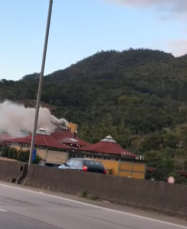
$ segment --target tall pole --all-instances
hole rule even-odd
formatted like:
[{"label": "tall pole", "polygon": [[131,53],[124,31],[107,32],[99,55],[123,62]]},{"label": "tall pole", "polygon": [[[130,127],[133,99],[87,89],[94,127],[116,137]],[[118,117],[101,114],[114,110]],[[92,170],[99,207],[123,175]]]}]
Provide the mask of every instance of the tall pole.
[{"label": "tall pole", "polygon": [[50,0],[49,5],[48,15],[46,31],[45,38],[44,48],[43,52],[43,56],[41,70],[39,82],[37,97],[36,105],[35,116],[33,129],[32,136],[30,151],[29,160],[28,165],[32,164],[33,151],[34,149],[35,144],[35,140],[37,128],[39,112],[41,96],[43,81],[44,72],[45,66],[46,57],[48,41],[50,25],[51,17],[52,10],[53,0]]}]

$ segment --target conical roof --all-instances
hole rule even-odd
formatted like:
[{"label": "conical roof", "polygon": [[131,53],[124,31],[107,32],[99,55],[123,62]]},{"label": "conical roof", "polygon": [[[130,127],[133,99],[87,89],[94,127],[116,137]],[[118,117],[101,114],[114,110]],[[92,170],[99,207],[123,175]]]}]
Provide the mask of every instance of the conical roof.
[{"label": "conical roof", "polygon": [[106,142],[113,143],[117,143],[113,138],[113,137],[109,135],[107,136],[103,139],[99,142]]},{"label": "conical roof", "polygon": [[110,136],[107,136],[99,142],[95,144],[80,148],[81,151],[93,152],[100,153],[110,154],[117,155],[125,155],[130,157],[134,157],[135,159],[136,155],[124,149],[114,140],[112,136],[108,135]]}]

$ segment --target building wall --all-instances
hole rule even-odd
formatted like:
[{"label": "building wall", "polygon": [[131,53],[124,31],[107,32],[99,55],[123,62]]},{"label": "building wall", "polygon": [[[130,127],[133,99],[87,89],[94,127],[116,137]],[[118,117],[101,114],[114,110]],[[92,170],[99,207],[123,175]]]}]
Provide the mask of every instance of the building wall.
[{"label": "building wall", "polygon": [[118,175],[124,177],[128,177],[140,179],[144,179],[145,177],[146,169],[146,165],[144,164],[142,164],[131,162],[132,163],[128,162],[119,162],[119,168]]},{"label": "building wall", "polygon": [[[94,160],[101,162],[104,166],[107,171],[107,173],[113,175],[117,176],[134,178],[139,179],[145,179],[146,169],[146,165],[143,163],[130,162],[111,160],[101,159],[95,158],[91,158]],[[65,163],[68,159],[69,157],[69,153],[65,152],[55,151],[38,148],[37,149],[37,155],[39,156],[48,163],[53,164],[61,164]],[[29,150],[29,148],[23,147],[22,146],[22,150]],[[20,149],[20,147],[18,146],[14,146],[14,148]]]},{"label": "building wall", "polygon": [[67,152],[63,152],[57,151],[48,150],[47,152],[47,156],[46,161],[48,163],[54,164],[52,163],[57,164],[61,164],[65,163],[68,159],[69,154]]},{"label": "building wall", "polygon": [[[61,164],[65,163],[68,159],[69,155],[69,153],[60,151],[46,150],[48,149],[37,148],[36,151],[37,155],[43,159],[41,160],[45,160],[47,163],[56,164]],[[20,150],[20,149],[24,151],[30,150],[30,147],[24,147],[20,148],[20,146],[16,145],[11,145],[11,147],[16,148],[14,149]]]},{"label": "building wall", "polygon": [[128,162],[116,161],[112,160],[98,159],[93,159],[100,162],[104,165],[104,166],[107,171],[107,173],[113,175],[117,176],[134,178],[139,179],[145,179],[146,170],[146,166],[144,163]]},{"label": "building wall", "polygon": [[73,133],[75,133],[76,132],[78,127],[77,124],[73,123],[68,123],[68,126],[72,132]]}]

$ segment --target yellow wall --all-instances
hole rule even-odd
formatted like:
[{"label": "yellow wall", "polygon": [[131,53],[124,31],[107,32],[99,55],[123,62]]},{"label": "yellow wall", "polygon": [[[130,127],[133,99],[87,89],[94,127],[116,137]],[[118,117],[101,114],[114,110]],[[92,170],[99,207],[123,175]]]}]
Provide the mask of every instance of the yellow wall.
[{"label": "yellow wall", "polygon": [[36,149],[36,151],[37,155],[43,159],[44,160],[46,160],[46,155],[47,157],[46,153],[46,149]]},{"label": "yellow wall", "polygon": [[130,172],[119,171],[118,176],[127,177],[131,177],[132,175],[132,173]]},{"label": "yellow wall", "polygon": [[145,177],[146,169],[146,165],[144,164],[140,164],[132,162],[124,162],[111,160],[97,159],[93,159],[100,162],[104,165],[104,166],[107,171],[108,174],[116,175],[117,176],[128,177],[140,179],[144,179]]},{"label": "yellow wall", "polygon": [[141,179],[145,179],[145,174],[143,173],[137,173],[133,172],[132,174],[132,178]]},{"label": "yellow wall", "polygon": [[106,160],[102,160],[101,162],[107,170],[108,169],[109,169],[111,174],[116,175],[118,174],[118,168],[119,164],[118,161]]},{"label": "yellow wall", "polygon": [[11,147],[16,149],[19,150],[20,150],[20,146],[15,146],[11,145]]},{"label": "yellow wall", "polygon": [[68,153],[64,152],[54,151],[48,150],[47,155],[46,161],[49,163],[60,164],[62,164],[66,162],[68,158]]},{"label": "yellow wall", "polygon": [[137,164],[133,163],[133,171],[142,172],[144,172],[146,168],[145,169],[145,164]]},{"label": "yellow wall", "polygon": [[76,132],[78,127],[77,124],[72,123],[68,123],[68,127],[70,128],[72,133],[75,133]]},{"label": "yellow wall", "polygon": [[140,179],[144,179],[145,177],[146,170],[146,166],[145,164],[141,164],[133,162],[118,162],[120,163],[119,166],[119,176],[124,176]]},{"label": "yellow wall", "polygon": [[107,171],[109,173],[107,174],[118,175],[118,171],[119,163],[118,161],[107,160],[101,159],[93,159],[95,160],[102,163]]},{"label": "yellow wall", "polygon": [[[36,151],[37,155],[40,157],[44,160],[46,160],[47,163],[62,164],[66,162],[68,160],[69,154],[65,152],[57,151],[48,150],[44,149],[37,148]],[[16,149],[19,150],[21,149],[20,146],[12,145],[11,146],[11,147]],[[23,152],[24,151],[29,150],[31,149],[28,147],[22,147]]]},{"label": "yellow wall", "polygon": [[133,167],[133,164],[132,163],[120,162],[119,165],[119,170],[123,170],[132,171]]}]

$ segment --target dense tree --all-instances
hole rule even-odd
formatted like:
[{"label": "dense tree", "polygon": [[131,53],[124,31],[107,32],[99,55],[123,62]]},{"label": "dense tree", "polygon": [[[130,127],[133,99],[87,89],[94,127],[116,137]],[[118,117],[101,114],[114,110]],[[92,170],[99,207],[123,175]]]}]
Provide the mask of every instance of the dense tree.
[{"label": "dense tree", "polygon": [[[42,101],[50,106],[53,114],[59,117],[64,117],[69,121],[77,123],[79,127],[79,136],[92,143],[96,142],[110,134],[124,147],[138,154],[144,154],[148,159],[152,154],[152,158],[156,157],[156,162],[150,159],[150,165],[155,166],[165,160],[171,159],[175,161],[180,160],[187,160],[187,129],[186,125],[187,117],[187,56],[176,58],[169,54],[156,50],[130,49],[126,51],[118,52],[113,50],[106,52],[102,51],[73,65],[66,69],[57,71],[45,77],[43,86]],[[39,73],[35,73],[27,76],[18,81],[9,81],[4,79],[0,81],[0,100],[7,99],[24,102],[26,106],[34,106],[33,101],[36,97]],[[174,163],[176,167],[181,167]],[[182,167],[186,169],[186,165]]]}]

